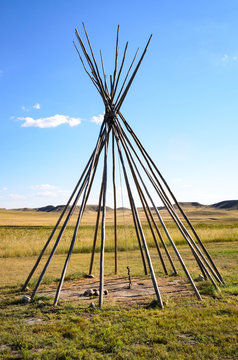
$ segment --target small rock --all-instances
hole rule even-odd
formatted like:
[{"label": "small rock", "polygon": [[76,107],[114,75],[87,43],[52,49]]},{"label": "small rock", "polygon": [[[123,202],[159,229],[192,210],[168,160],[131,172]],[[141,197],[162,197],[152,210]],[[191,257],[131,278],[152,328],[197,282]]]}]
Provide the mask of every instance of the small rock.
[{"label": "small rock", "polygon": [[104,290],[104,295],[108,295],[109,291],[108,290]]},{"label": "small rock", "polygon": [[94,278],[94,275],[93,274],[89,274],[85,276],[88,278]]},{"label": "small rock", "polygon": [[27,286],[25,289],[26,292],[29,292],[30,290],[29,286],[28,288]]},{"label": "small rock", "polygon": [[89,308],[96,308],[96,307],[95,303],[91,302],[89,306]]},{"label": "small rock", "polygon": [[91,289],[89,289],[84,292],[84,296],[92,296],[93,294],[93,290]]},{"label": "small rock", "polygon": [[30,302],[31,298],[25,295],[22,297],[22,302],[25,303],[25,304]]},{"label": "small rock", "polygon": [[96,289],[94,292],[95,297],[96,296],[99,296],[99,291]]},{"label": "small rock", "polygon": [[203,275],[201,274],[199,274],[198,279],[200,281],[204,281],[205,279]]}]

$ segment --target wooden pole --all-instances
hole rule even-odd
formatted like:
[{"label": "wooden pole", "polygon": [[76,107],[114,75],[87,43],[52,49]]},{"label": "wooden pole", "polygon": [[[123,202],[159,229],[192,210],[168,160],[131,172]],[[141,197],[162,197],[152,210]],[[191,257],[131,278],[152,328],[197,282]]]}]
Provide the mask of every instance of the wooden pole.
[{"label": "wooden pole", "polygon": [[[169,193],[172,198],[180,211],[180,212],[189,226],[197,240],[207,257],[209,261],[220,280],[220,281],[224,283],[224,281],[220,273],[211,257],[206,248],[199,237],[190,221],[182,209],[170,188],[164,178],[148,153],[145,149],[136,135],[121,113],[120,110],[118,113],[123,122],[139,148],[151,171],[153,174],[153,169],[151,168],[151,164],[161,179]],[[157,177],[156,178],[158,183],[160,182],[159,181]],[[164,190],[163,191],[165,194]]]},{"label": "wooden pole", "polygon": [[119,100],[124,87],[130,72],[136,58],[139,50],[139,47],[136,52],[129,68],[126,75],[120,90],[116,100],[115,102],[115,106],[117,104],[118,100]]},{"label": "wooden pole", "polygon": [[[172,218],[175,222],[178,228],[190,247],[197,262],[201,270],[205,277],[207,277],[208,276],[211,281],[216,288],[218,288],[212,277],[206,268],[204,264],[199,256],[195,250],[193,246],[193,242],[194,243],[196,248],[214,275],[215,277],[216,275],[210,265],[206,260],[202,253],[200,251],[196,244],[193,240],[188,232],[186,237],[186,231],[187,231],[183,224],[178,220],[180,220],[177,216],[177,215],[173,210],[173,206],[169,206],[169,202],[167,202],[163,195],[158,188],[142,162],[140,158],[135,151],[129,140],[125,134],[125,138],[127,139],[127,141],[137,158],[147,175],[155,189],[160,197],[171,216]],[[139,177],[141,177],[140,173],[137,168],[137,171],[139,175]],[[145,186],[144,184],[144,186],[147,192],[148,192]],[[120,130],[121,128],[119,124]],[[132,160],[134,162],[133,157]]]},{"label": "wooden pole", "polygon": [[[146,264],[145,257],[144,255],[142,246],[139,231],[138,226],[137,224],[135,215],[133,207],[131,201],[131,200],[129,197],[130,204],[132,215],[134,226],[139,247],[142,260],[144,270],[144,274],[146,275],[148,274]],[[113,132],[113,136],[115,136],[114,131]]]},{"label": "wooden pole", "polygon": [[166,275],[168,275],[168,272],[160,249],[151,223],[150,219],[148,215],[147,208],[149,208],[148,204],[144,195],[142,191],[138,181],[129,156],[128,152],[125,146],[124,147],[124,142],[122,138],[120,137],[120,133],[119,135],[120,139],[125,152],[130,169],[136,186],[142,205],[144,212],[146,216],[147,221],[151,231],[154,242],[156,246],[157,251],[159,255],[162,266]]},{"label": "wooden pole", "polygon": [[[103,206],[102,213],[101,234],[101,240],[100,261],[100,278],[99,297],[99,307],[102,307],[103,302],[104,286],[104,261],[105,241],[105,230],[106,210],[106,200],[107,180],[107,164],[108,146],[108,142],[107,140],[104,149],[104,173],[103,180],[104,184],[103,189]],[[106,126],[107,128],[107,123]]]},{"label": "wooden pole", "polygon": [[[153,216],[149,206],[147,202],[147,208],[154,225],[156,229],[156,231],[158,235],[165,250],[167,256],[172,267],[173,271],[176,276],[177,272],[177,271],[174,264],[172,259],[170,255],[166,245],[164,241],[156,223]],[[127,152],[129,155],[131,159],[132,157],[132,155],[125,141],[126,139],[132,149],[132,146],[129,140],[123,130],[118,121],[117,120],[118,131],[119,129],[119,134],[124,150],[125,148]]]},{"label": "wooden pole", "polygon": [[104,121],[101,127],[100,132],[96,146],[94,151],[92,160],[90,166],[79,191],[73,203],[72,207],[71,207],[62,227],[53,247],[46,263],[39,277],[36,285],[31,296],[31,299],[33,299],[42,281],[46,271],[50,263],[55,252],[66,227],[71,216],[76,206],[80,196],[86,184],[88,178],[94,165],[96,158],[96,156],[100,154],[101,150],[101,148],[99,153],[98,149],[101,143],[102,137],[104,133],[105,129],[104,128],[105,123]]},{"label": "wooden pole", "polygon": [[93,156],[93,154],[92,154],[80,178],[71,195],[60,216],[50,235],[43,248],[27,278],[22,288],[22,291],[24,291],[33,275],[39,264],[41,259],[44,254],[54,235],[56,230],[58,227],[72,200],[82,180],[84,175],[88,168]]},{"label": "wooden pole", "polygon": [[114,92],[114,88],[116,79],[117,71],[118,55],[119,50],[118,46],[119,34],[119,24],[117,30],[116,44],[116,48],[115,61],[114,70],[113,77],[112,90],[112,94],[111,99],[112,97]]},{"label": "wooden pole", "polygon": [[[72,240],[71,242],[69,251],[66,258],[60,281],[57,290],[55,297],[54,304],[55,307],[57,305],[60,294],[64,280],[67,269],[70,259],[74,246],[78,231],[78,230],[82,217],[90,191],[91,191],[91,185],[93,181],[92,171],[92,167],[91,169],[86,186],[84,192],[83,198],[80,209]],[[106,132],[105,137],[106,141],[105,142],[105,147],[107,147],[108,137],[108,132]],[[107,128],[107,123],[106,126]]]},{"label": "wooden pole", "polygon": [[104,79],[104,86],[105,90],[109,97],[108,85],[107,87],[106,75],[105,73],[103,59],[101,49],[100,51],[100,55],[102,68]]},{"label": "wooden pole", "polygon": [[119,102],[118,100],[118,104],[116,101],[116,108],[117,114],[123,102],[133,81],[136,74],[139,68],[144,57],[150,42],[152,37],[152,34],[151,34],[149,39],[144,50],[140,59],[126,87],[126,88],[121,96]]},{"label": "wooden pole", "polygon": [[146,192],[148,197],[149,197],[150,201],[153,206],[156,213],[165,232],[182,266],[186,275],[187,275],[188,279],[190,282],[198,299],[201,300],[201,297],[195,284],[183,260],[171,236],[162,218],[149,193],[139,172],[133,159],[132,157],[131,159],[135,167],[136,170],[137,168],[137,173],[144,188]]},{"label": "wooden pole", "polygon": [[112,104],[113,103],[114,97],[116,93],[118,85],[118,84],[120,77],[121,73],[124,63],[126,55],[128,44],[128,42],[127,42],[125,47],[123,56],[119,72],[117,77],[115,87],[114,85],[114,90],[113,95],[111,99]]},{"label": "wooden pole", "polygon": [[114,207],[114,250],[115,266],[114,273],[117,274],[117,208],[116,191],[115,172],[115,160],[114,141],[114,136],[112,132],[112,171],[113,189]]},{"label": "wooden pole", "polygon": [[[116,134],[115,133],[116,137],[117,145],[121,162],[123,168],[124,176],[126,184],[128,191],[128,196],[130,197],[131,201],[133,207],[141,237],[145,251],[148,264],[150,271],[152,281],[156,295],[158,303],[158,305],[162,308],[163,308],[163,304],[161,296],[158,287],[157,282],[154,271],[149,252],[146,241],[140,221],[135,204],[128,179],[126,170],[120,147],[118,135]],[[115,127],[114,129],[114,134],[115,132]]]},{"label": "wooden pole", "polygon": [[100,193],[99,198],[97,213],[96,223],[95,228],[93,244],[91,258],[89,270],[89,275],[93,274],[92,273],[94,258],[96,246],[97,237],[99,224],[101,208],[101,203],[103,191],[103,181],[102,181]]}]

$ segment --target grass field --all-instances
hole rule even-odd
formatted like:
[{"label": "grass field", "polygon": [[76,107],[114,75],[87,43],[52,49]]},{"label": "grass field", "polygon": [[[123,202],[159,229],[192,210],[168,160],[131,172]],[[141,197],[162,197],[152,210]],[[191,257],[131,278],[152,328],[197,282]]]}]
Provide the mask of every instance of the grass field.
[{"label": "grass field", "polygon": [[[0,359],[220,359],[237,359],[238,310],[237,306],[238,286],[237,266],[238,262],[238,212],[206,209],[186,209],[193,223],[225,279],[226,285],[222,286],[220,292],[216,291],[206,282],[196,282],[203,298],[202,302],[191,296],[184,297],[178,296],[173,297],[168,294],[164,297],[165,307],[162,311],[154,305],[153,298],[130,302],[116,302],[106,297],[103,310],[89,309],[87,303],[80,301],[61,301],[57,308],[52,307],[52,299],[41,294],[44,289],[56,287],[72,234],[75,218],[73,218],[38,294],[33,303],[23,305],[21,301],[22,295],[20,288],[34,263],[39,252],[47,238],[59,214],[9,211],[0,211],[0,266],[2,275],[0,279]],[[132,277],[145,279],[139,253],[129,212],[119,213],[119,270],[121,275],[126,276],[126,265],[130,265]],[[65,283],[67,287],[73,287],[76,282],[83,279],[88,270],[95,217],[95,213],[90,212],[84,219],[71,260]],[[196,280],[199,270],[184,242],[172,223],[167,224],[192,275]],[[108,213],[107,224],[107,236],[105,260],[105,272],[106,276],[113,272],[114,261],[113,256],[113,240],[112,213]],[[151,255],[158,280],[163,276],[157,253],[145,223],[144,230],[148,237]],[[99,261],[99,252],[95,259],[94,275],[98,277]],[[182,270],[176,261],[180,277],[184,277]],[[36,276],[29,286],[33,287]]]}]

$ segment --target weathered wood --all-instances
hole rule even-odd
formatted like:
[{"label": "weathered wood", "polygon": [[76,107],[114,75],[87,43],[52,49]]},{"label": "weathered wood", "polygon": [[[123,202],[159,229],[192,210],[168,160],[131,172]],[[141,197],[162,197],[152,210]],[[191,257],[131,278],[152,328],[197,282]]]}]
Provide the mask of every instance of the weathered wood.
[{"label": "weathered wood", "polygon": [[139,47],[136,52],[129,68],[126,75],[120,90],[116,100],[115,102],[115,106],[119,100],[124,87],[128,77],[133,65],[138,53],[139,49]]},{"label": "weathered wood", "polygon": [[115,264],[114,273],[117,274],[117,206],[116,191],[115,172],[115,158],[114,139],[114,135],[112,132],[112,171],[113,189],[114,207],[114,256]]},{"label": "weathered wood", "polygon": [[118,104],[116,101],[116,109],[117,113],[119,111],[124,100],[132,83],[139,68],[144,57],[150,42],[152,37],[152,34],[151,34],[149,39],[144,50],[138,63],[126,87],[126,88],[121,96],[119,102],[118,100]]},{"label": "weathered wood", "polygon": [[89,270],[89,275],[93,274],[92,273],[94,258],[96,245],[98,230],[100,217],[101,209],[101,204],[103,189],[103,181],[102,181],[100,193],[99,198],[97,213],[96,223],[95,228],[93,244],[91,256],[91,258]]},{"label": "weathered wood", "polygon": [[166,234],[183,268],[185,273],[187,276],[191,284],[198,299],[201,299],[201,297],[197,288],[185,264],[173,240],[161,216],[156,206],[155,205],[153,200],[147,188],[135,163],[132,157],[131,158],[131,159],[135,168],[137,172],[138,177],[139,177],[142,184],[148,196],[153,207]]},{"label": "weathered wood", "polygon": [[93,154],[92,154],[80,178],[71,195],[61,214],[60,215],[58,220],[51,233],[35,263],[26,280],[22,288],[22,292],[26,288],[28,284],[39,264],[41,259],[44,254],[54,235],[56,230],[57,229],[71,202],[73,198],[76,193],[79,186],[88,168],[93,156]]},{"label": "weathered wood", "polygon": [[[140,150],[149,167],[150,171],[154,174],[153,170],[151,166],[151,164],[164,184],[169,193],[176,205],[180,211],[180,212],[192,231],[198,242],[201,247],[206,255],[218,277],[223,284],[225,282],[224,281],[220,273],[210,255],[205,246],[198,235],[190,221],[179,204],[175,196],[164,178],[152,159],[149,155],[132,129],[120,111],[119,110],[118,114],[123,122],[125,124],[126,128],[133,138]],[[159,184],[159,182],[158,178],[154,175],[158,182]],[[165,193],[166,196],[166,194],[163,189],[164,194]]]},{"label": "weathered wood", "polygon": [[168,272],[158,243],[149,217],[148,214],[148,210],[147,210],[149,207],[145,197],[142,191],[138,181],[136,177],[135,171],[134,171],[131,160],[126,147],[123,140],[119,134],[120,139],[126,155],[127,159],[133,178],[135,184],[139,195],[144,212],[146,216],[147,221],[151,231],[152,236],[158,252],[162,266],[166,275],[168,275]]},{"label": "weathered wood", "polygon": [[107,94],[108,96],[109,94],[108,88],[107,84],[105,71],[104,66],[102,54],[101,49],[100,51],[100,55],[102,68],[104,79],[104,87]]},{"label": "weathered wood", "polygon": [[111,97],[113,96],[115,83],[116,79],[117,71],[118,55],[119,49],[118,45],[119,35],[119,24],[117,30],[116,45],[116,49],[115,60],[114,71],[113,75],[112,92]]},{"label": "weathered wood", "polygon": [[[146,275],[148,274],[146,264],[145,258],[141,242],[138,226],[137,224],[135,215],[133,206],[131,202],[131,199],[129,198],[130,205],[131,209],[133,222],[134,224],[134,228],[136,233],[136,237],[138,242],[140,252],[142,260],[142,262],[144,270],[144,274]],[[113,130],[113,132],[112,131],[114,137],[115,135]]]},{"label": "weathered wood", "polygon": [[102,212],[101,233],[101,239],[100,260],[100,276],[99,297],[99,307],[102,307],[103,302],[104,286],[104,260],[105,240],[105,230],[106,210],[106,200],[107,180],[107,165],[108,145],[108,141],[106,141],[104,149],[104,173],[103,180],[104,184],[103,189],[103,205]]},{"label": "weathered wood", "polygon": [[122,60],[118,75],[116,79],[116,83],[114,87],[114,90],[113,95],[111,99],[112,104],[113,103],[114,97],[116,93],[120,77],[123,67],[125,59],[128,46],[128,42],[127,42],[125,47]]},{"label": "weathered wood", "polygon": [[[155,183],[148,171],[143,164],[140,158],[135,151],[133,147],[125,133],[123,133],[123,129],[121,127],[119,123],[118,124],[118,125],[129,145],[136,156],[141,165],[151,182],[161,199],[170,214],[172,218],[175,222],[178,228],[186,241],[190,247],[197,262],[201,270],[205,277],[209,277],[209,278],[215,287],[218,288],[208,270],[203,262],[200,257],[201,256],[211,271],[218,281],[220,281],[219,280],[210,265],[206,260],[204,256],[200,251],[196,244],[189,234],[184,226],[180,221],[172,206],[163,195],[158,188]],[[137,171],[139,173],[139,177],[140,175],[139,171],[137,170]]]},{"label": "weathered wood", "polygon": [[[145,250],[147,261],[150,271],[150,273],[152,281],[156,295],[158,303],[158,304],[162,309],[163,307],[163,302],[158,287],[157,282],[154,271],[146,241],[140,221],[135,204],[133,196],[131,190],[124,162],[121,151],[118,135],[116,134],[115,133],[116,138],[119,155],[121,162],[124,174],[124,176],[128,192],[128,195],[131,200],[132,205],[135,213],[136,219],[140,233],[143,244]],[[115,126],[114,128],[114,134],[115,132]]]},{"label": "weathered wood", "polygon": [[[79,226],[84,212],[88,197],[91,190],[91,185],[93,181],[93,177],[92,174],[93,168],[91,168],[87,182],[84,192],[83,198],[80,209],[72,240],[70,246],[65,262],[62,272],[60,280],[56,293],[54,302],[54,306],[56,306],[57,305],[60,294],[67,269],[70,259],[74,246],[78,231]],[[106,144],[107,144],[108,138],[108,132],[106,132],[105,136],[106,140]],[[106,147],[108,145],[105,145],[105,149]],[[96,158],[95,161],[96,163]]]},{"label": "weathered wood", "polygon": [[33,299],[42,281],[46,271],[48,267],[57,248],[61,238],[67,226],[69,220],[78,202],[80,196],[83,190],[86,185],[87,179],[89,175],[92,170],[97,154],[99,157],[100,151],[98,154],[98,149],[101,143],[102,138],[102,134],[103,134],[105,129],[104,128],[105,123],[103,121],[98,139],[89,168],[86,175],[85,175],[83,183],[80,188],[71,208],[70,209],[62,227],[57,238],[49,256],[41,273],[39,277],[36,285],[32,293],[31,298]]}]

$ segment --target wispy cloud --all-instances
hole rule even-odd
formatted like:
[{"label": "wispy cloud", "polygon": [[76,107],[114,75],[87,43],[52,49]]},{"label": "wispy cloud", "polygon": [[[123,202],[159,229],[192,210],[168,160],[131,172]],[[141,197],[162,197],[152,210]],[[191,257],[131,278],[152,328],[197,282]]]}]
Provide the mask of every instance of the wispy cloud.
[{"label": "wispy cloud", "polygon": [[98,124],[101,124],[103,121],[104,115],[101,114],[97,116],[93,116],[91,122]]},{"label": "wispy cloud", "polygon": [[25,196],[20,194],[14,194],[12,193],[8,195],[10,197],[8,198],[15,199],[25,199]]},{"label": "wispy cloud", "polygon": [[235,54],[224,54],[221,59],[221,62],[224,63],[230,63],[238,61],[238,56]]},{"label": "wispy cloud", "polygon": [[39,103],[35,103],[34,105],[28,106],[24,106],[26,105],[21,106],[21,109],[26,112],[28,112],[32,109],[37,109],[38,111],[41,107]]},{"label": "wispy cloud", "polygon": [[39,185],[33,185],[29,188],[32,189],[47,190],[55,189],[58,187],[53,185],[47,184],[41,184]]},{"label": "wispy cloud", "polygon": [[7,187],[3,187],[0,189],[1,193],[3,191],[7,191],[9,189]]},{"label": "wispy cloud", "polygon": [[24,121],[24,123],[20,126],[25,127],[29,127],[48,128],[52,128],[57,127],[63,124],[67,124],[72,127],[80,124],[82,120],[79,118],[73,118],[68,116],[56,114],[56,115],[48,117],[42,118],[34,119],[31,117],[18,117],[18,120]]},{"label": "wispy cloud", "polygon": [[47,197],[56,198],[61,198],[70,194],[70,191],[68,190],[58,190],[52,191],[48,190],[44,190],[33,194],[32,197],[49,198]]}]

